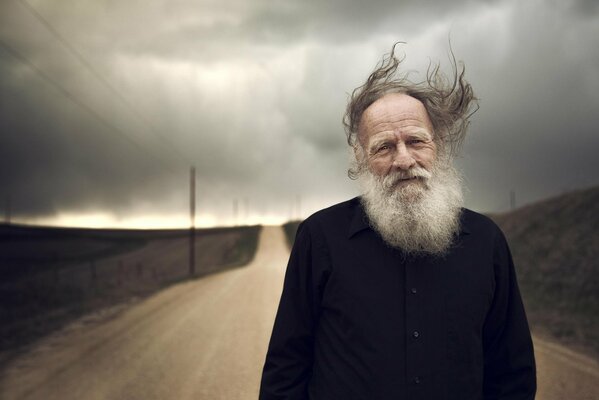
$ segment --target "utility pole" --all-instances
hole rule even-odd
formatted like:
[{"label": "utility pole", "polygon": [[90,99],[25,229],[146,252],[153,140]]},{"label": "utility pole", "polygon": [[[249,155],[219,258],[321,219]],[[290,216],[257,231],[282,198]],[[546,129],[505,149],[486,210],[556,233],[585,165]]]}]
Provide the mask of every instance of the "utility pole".
[{"label": "utility pole", "polygon": [[196,203],[195,194],[195,167],[192,166],[190,172],[190,226],[189,249],[189,275],[194,277],[195,273],[195,207]]},{"label": "utility pole", "polygon": [[237,226],[238,224],[238,200],[239,199],[235,198],[233,200],[233,213],[234,225]]}]

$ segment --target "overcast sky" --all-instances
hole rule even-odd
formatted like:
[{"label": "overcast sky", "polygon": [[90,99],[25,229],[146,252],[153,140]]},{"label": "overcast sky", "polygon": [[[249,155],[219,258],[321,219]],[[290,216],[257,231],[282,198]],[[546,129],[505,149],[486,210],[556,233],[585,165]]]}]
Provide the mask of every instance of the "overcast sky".
[{"label": "overcast sky", "polygon": [[404,41],[405,66],[417,81],[431,59],[447,67],[449,36],[457,58],[465,62],[468,78],[481,101],[459,161],[467,186],[467,206],[479,211],[504,211],[510,208],[510,191],[514,189],[518,205],[599,183],[599,5],[595,0],[399,1],[214,0],[198,1],[3,0],[0,8],[0,203],[4,211],[9,203],[13,222],[139,226],[187,224],[190,165],[197,167],[198,225],[232,224],[236,202],[238,222],[274,221],[307,214],[358,194],[355,183],[347,178],[348,152],[341,120],[349,92],[362,83],[393,42]]}]

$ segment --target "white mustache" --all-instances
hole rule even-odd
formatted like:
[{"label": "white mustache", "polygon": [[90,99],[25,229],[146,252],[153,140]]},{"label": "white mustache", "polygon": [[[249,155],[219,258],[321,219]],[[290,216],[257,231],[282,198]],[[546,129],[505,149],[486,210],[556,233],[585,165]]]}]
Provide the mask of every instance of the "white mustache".
[{"label": "white mustache", "polygon": [[432,177],[432,173],[421,167],[414,167],[407,171],[398,171],[391,173],[383,178],[382,183],[384,188],[390,188],[396,185],[400,181],[408,179],[419,178],[425,181]]}]

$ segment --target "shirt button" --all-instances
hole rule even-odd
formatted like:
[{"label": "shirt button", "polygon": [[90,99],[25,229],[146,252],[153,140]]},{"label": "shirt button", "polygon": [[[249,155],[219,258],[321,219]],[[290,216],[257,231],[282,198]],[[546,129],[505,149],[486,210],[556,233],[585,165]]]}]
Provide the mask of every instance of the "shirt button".
[{"label": "shirt button", "polygon": [[413,380],[415,384],[419,384],[420,382],[420,377],[416,376]]},{"label": "shirt button", "polygon": [[414,288],[410,288],[412,289],[410,290],[412,294],[416,294],[417,292],[417,288],[413,287]]},{"label": "shirt button", "polygon": [[420,335],[418,331],[414,331],[412,334],[414,338],[418,338]]}]

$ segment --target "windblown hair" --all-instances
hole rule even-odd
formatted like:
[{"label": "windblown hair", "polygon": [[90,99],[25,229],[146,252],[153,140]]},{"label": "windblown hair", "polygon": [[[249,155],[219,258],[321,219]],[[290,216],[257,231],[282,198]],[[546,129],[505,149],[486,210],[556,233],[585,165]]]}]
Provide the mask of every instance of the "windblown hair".
[{"label": "windblown hair", "polygon": [[[351,94],[343,120],[347,137],[348,144],[355,148],[358,144],[358,129],[363,112],[378,99],[389,93],[403,93],[415,98],[424,104],[434,129],[434,140],[442,152],[451,157],[457,154],[463,142],[469,123],[469,119],[478,109],[478,100],[475,96],[471,86],[464,78],[465,68],[462,62],[457,63],[453,52],[450,48],[450,60],[452,68],[452,76],[448,77],[441,71],[439,63],[429,63],[425,80],[420,82],[413,82],[408,79],[408,73],[398,74],[398,68],[403,60],[396,58],[395,51],[399,42],[394,44],[389,54],[384,56],[382,60],[363,85],[355,89]],[[350,178],[355,179],[360,172],[352,168],[348,171]]]}]

